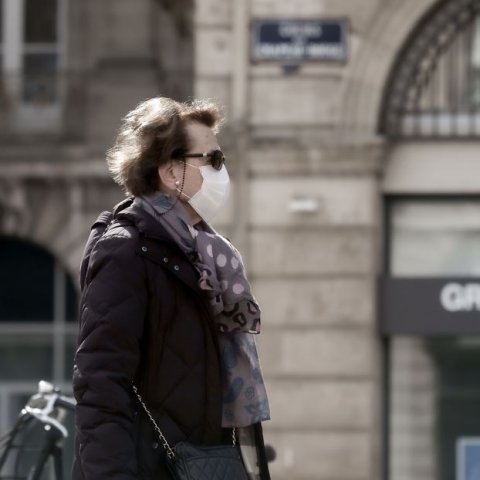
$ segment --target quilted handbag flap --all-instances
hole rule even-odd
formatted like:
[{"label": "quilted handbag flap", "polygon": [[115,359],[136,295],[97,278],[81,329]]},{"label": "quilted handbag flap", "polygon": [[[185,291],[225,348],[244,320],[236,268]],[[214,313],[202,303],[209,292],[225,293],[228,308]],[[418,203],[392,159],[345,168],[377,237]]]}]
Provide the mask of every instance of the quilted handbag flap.
[{"label": "quilted handbag flap", "polygon": [[232,446],[225,445],[213,446],[198,446],[185,442],[180,442],[175,447],[175,459],[172,465],[178,480],[249,480],[238,450],[238,449]]}]

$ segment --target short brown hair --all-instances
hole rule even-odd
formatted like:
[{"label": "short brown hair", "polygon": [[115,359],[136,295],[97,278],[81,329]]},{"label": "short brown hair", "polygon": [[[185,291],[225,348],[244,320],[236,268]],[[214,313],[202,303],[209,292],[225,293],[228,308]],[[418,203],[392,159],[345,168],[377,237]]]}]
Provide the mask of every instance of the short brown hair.
[{"label": "short brown hair", "polygon": [[210,100],[195,100],[191,102],[178,102],[172,99],[164,97],[155,97],[141,103],[124,117],[117,137],[114,144],[107,152],[106,161],[114,180],[125,190],[126,194],[136,196],[151,193],[159,188],[158,167],[170,159],[180,157],[182,152],[188,151],[188,141],[184,126],[190,121],[197,121],[211,128],[216,134],[223,121],[223,117],[218,106]]}]

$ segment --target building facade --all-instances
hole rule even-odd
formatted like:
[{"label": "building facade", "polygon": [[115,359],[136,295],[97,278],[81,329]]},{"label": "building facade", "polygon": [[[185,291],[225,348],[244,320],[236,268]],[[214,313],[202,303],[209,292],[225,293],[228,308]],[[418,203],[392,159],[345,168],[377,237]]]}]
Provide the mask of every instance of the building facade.
[{"label": "building facade", "polygon": [[[142,99],[161,94],[179,99],[210,97],[224,105],[228,122],[220,137],[234,185],[230,202],[216,226],[236,243],[243,255],[263,312],[263,331],[258,341],[274,419],[265,425],[266,439],[278,452],[271,468],[275,480],[429,480],[466,479],[475,471],[480,423],[475,412],[480,393],[476,380],[480,358],[476,318],[480,304],[478,240],[480,236],[480,170],[478,159],[480,124],[480,1],[476,0],[149,0],[0,0],[0,259],[0,430],[5,431],[40,378],[50,379],[68,391],[75,338],[79,263],[90,226],[100,211],[110,208],[124,196],[109,178],[104,161],[105,151],[112,143],[122,116]],[[308,20],[317,29],[329,21],[344,28],[341,41],[346,55],[336,61],[316,58],[261,59],[255,55],[255,27],[262,24],[304,26]]]}]

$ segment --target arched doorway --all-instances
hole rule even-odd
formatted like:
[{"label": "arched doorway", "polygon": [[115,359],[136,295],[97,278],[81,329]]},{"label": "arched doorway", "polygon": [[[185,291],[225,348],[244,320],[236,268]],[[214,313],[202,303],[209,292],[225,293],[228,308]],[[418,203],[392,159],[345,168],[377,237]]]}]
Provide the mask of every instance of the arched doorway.
[{"label": "arched doorway", "polygon": [[476,411],[480,400],[480,384],[476,373],[480,368],[480,254],[477,247],[480,243],[480,184],[478,180],[480,144],[480,2],[476,0],[439,1],[415,27],[393,66],[385,89],[378,131],[390,142],[383,183],[385,214],[385,255],[380,316],[381,329],[385,340],[385,478],[391,480],[406,478],[441,480],[477,478],[480,471],[480,421]]},{"label": "arched doorway", "polygon": [[[73,364],[73,352],[77,329],[76,319],[77,307],[76,291],[72,280],[60,262],[47,250],[31,242],[15,237],[5,236],[0,239],[0,435],[9,430],[13,425],[27,398],[37,390],[39,380],[43,379],[54,383],[66,393],[71,393],[71,379]],[[71,465],[73,446],[73,434],[65,443],[65,465]],[[73,432],[72,419],[69,419],[69,429]]]}]

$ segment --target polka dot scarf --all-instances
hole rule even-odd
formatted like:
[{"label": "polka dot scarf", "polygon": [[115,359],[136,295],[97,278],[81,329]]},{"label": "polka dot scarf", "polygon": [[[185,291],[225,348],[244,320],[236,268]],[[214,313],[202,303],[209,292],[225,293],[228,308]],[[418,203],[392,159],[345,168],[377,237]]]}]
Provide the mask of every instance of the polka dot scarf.
[{"label": "polka dot scarf", "polygon": [[260,309],[252,294],[240,253],[229,241],[220,235],[208,224],[201,222],[194,228],[189,224],[187,212],[181,202],[175,202],[164,194],[157,193],[149,196],[136,197],[134,203],[142,207],[157,219],[191,260],[199,273],[199,286],[207,295],[212,314],[218,330],[218,337],[221,355],[223,394],[223,427],[242,427],[270,419],[270,412],[267,394],[264,383],[254,337],[260,333]]}]

